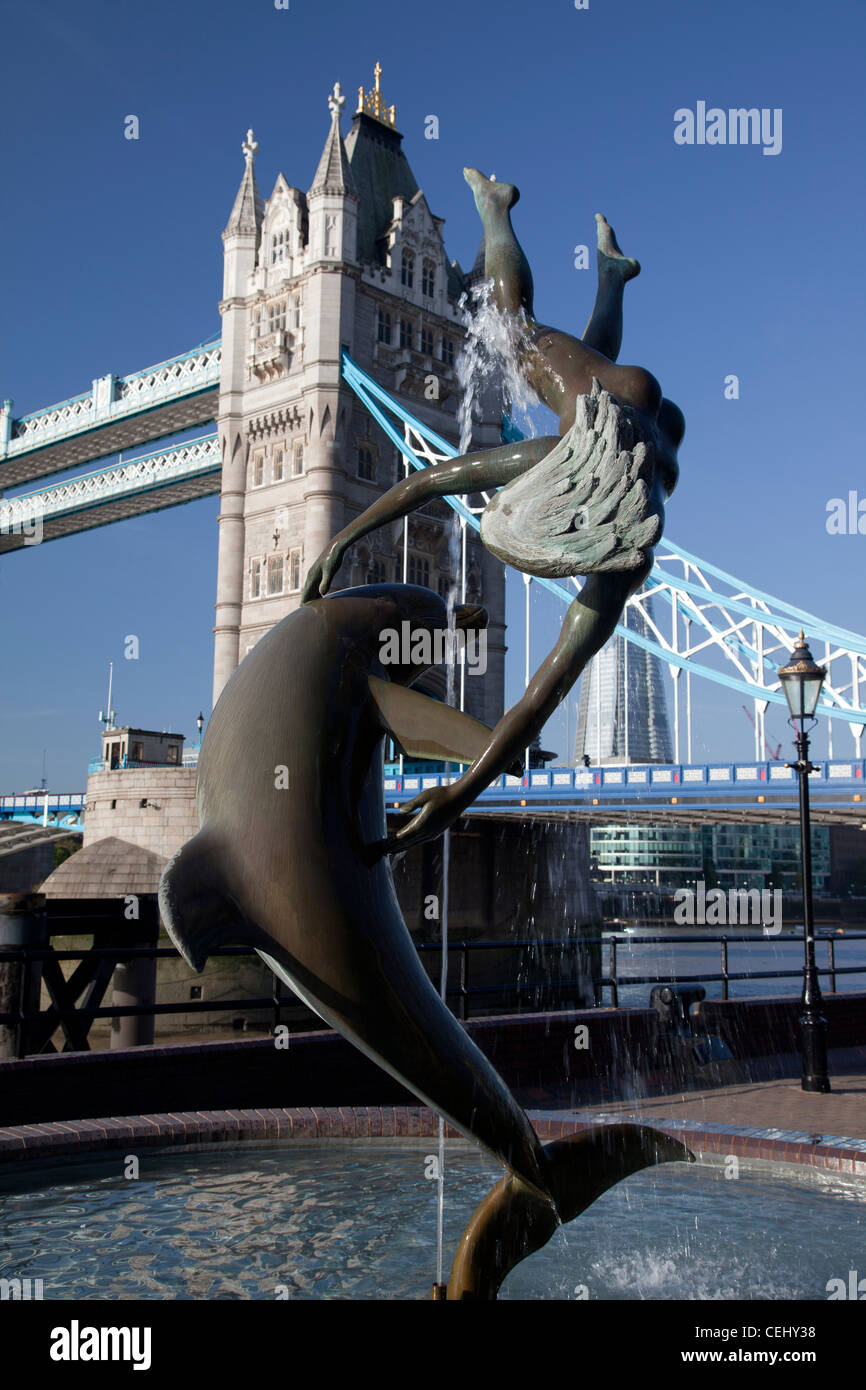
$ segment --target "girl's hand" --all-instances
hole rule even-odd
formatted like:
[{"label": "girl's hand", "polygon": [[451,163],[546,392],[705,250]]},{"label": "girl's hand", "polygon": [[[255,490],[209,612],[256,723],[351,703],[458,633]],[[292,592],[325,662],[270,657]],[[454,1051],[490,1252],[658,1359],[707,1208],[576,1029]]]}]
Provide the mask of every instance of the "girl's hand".
[{"label": "girl's hand", "polygon": [[382,843],[382,855],[409,848],[439,836],[459,818],[466,806],[465,800],[458,792],[459,782],[451,785],[428,788],[403,807],[400,813],[412,816],[406,825]]},{"label": "girl's hand", "polygon": [[301,595],[301,603],[307,603],[326,594],[334,577],[340,566],[345,550],[344,543],[337,536],[316,560],[308,573]]}]

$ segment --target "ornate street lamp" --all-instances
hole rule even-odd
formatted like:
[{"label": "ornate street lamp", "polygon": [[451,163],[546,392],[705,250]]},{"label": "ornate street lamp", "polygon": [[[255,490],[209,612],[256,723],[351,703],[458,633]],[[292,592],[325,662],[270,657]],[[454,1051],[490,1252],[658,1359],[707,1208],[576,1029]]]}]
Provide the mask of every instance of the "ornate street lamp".
[{"label": "ornate street lamp", "polygon": [[812,896],[811,838],[808,777],[815,769],[809,758],[808,730],[816,723],[815,714],[826,670],[814,663],[802,629],[789,663],[778,672],[791,715],[789,722],[796,732],[797,762],[786,764],[798,773],[799,785],[804,922],[804,973],[800,1025],[802,1068],[802,1090],[813,1092],[829,1092],[831,1088],[827,1068],[827,1023],[822,1012],[822,997],[816,964]]},{"label": "ornate street lamp", "polygon": [[203,729],[204,717],[202,712],[200,712],[196,720],[197,727],[200,741],[201,741],[202,729]]}]

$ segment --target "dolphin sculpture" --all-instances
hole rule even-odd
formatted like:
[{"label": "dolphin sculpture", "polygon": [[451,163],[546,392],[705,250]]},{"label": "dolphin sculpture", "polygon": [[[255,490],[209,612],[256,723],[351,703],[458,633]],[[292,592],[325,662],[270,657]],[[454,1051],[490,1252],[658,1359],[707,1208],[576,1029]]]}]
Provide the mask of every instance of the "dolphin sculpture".
[{"label": "dolphin sculpture", "polygon": [[[201,831],[168,862],[158,891],[163,922],[185,960],[199,972],[216,946],[250,945],[311,1009],[449,1122],[497,1158],[515,1176],[524,1213],[535,1212],[533,1234],[556,1226],[564,1189],[558,1149],[546,1152],[510,1090],[440,998],[420,962],[399,907],[388,857],[383,768],[386,737],[391,736],[407,756],[472,763],[491,737],[488,726],[409,687],[430,665],[382,665],[383,634],[408,620],[412,632],[434,634],[447,628],[447,607],[437,593],[410,585],[369,585],[305,603],[265,634],[234,673],[216,705],[203,741],[198,769],[197,800]],[[457,628],[486,627],[486,612],[466,604],[455,611]],[[675,1150],[646,1141],[644,1162],[666,1161]],[[689,1156],[676,1145],[676,1158]]]}]

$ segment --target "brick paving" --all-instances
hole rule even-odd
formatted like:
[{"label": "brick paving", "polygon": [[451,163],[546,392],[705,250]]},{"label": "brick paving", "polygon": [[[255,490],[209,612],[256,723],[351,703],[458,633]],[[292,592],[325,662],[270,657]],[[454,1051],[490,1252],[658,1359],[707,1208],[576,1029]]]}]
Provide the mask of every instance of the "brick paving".
[{"label": "brick paving", "polygon": [[831,1066],[831,1091],[828,1095],[802,1091],[799,1078],[775,1079],[671,1096],[656,1096],[589,1107],[581,1106],[579,1113],[642,1119],[653,1125],[666,1118],[696,1123],[800,1132],[808,1135],[839,1136],[866,1140],[866,1072],[833,1076]]}]

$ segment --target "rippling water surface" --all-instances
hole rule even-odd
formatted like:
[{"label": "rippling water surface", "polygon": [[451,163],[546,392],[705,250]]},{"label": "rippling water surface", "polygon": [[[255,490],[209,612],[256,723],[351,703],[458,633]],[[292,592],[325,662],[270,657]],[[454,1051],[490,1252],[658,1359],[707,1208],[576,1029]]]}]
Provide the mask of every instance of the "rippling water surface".
[{"label": "rippling water surface", "polygon": [[[137,1299],[426,1298],[435,1273],[436,1184],[425,1177],[425,1155],[436,1148],[430,1140],[376,1143],[331,1141],[194,1153],[142,1155],[139,1179],[124,1179],[122,1155],[97,1165],[57,1167],[6,1178],[0,1200],[0,1277],[43,1278],[45,1298]],[[738,1179],[726,1178],[723,1166],[668,1164],[620,1183],[509,1277],[500,1296],[523,1299],[825,1299],[827,1281],[862,1267],[866,1245],[866,1182],[832,1176],[783,1176],[780,1170],[741,1165]],[[446,1185],[446,1268],[471,1212],[502,1172],[466,1144],[454,1143],[448,1149]]]}]

